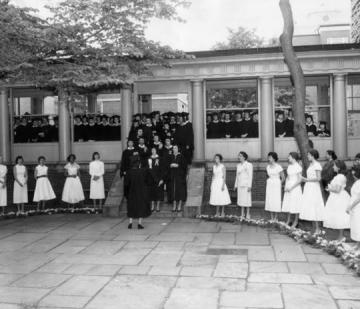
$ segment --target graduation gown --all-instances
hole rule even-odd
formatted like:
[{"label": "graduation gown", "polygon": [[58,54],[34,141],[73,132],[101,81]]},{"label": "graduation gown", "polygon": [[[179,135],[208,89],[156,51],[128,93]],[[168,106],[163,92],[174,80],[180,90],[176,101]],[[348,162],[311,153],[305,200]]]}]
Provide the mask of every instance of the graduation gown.
[{"label": "graduation gown", "polygon": [[286,122],[284,121],[281,122],[277,121],[275,123],[275,135],[276,137],[280,137],[280,135],[286,134]]},{"label": "graduation gown", "polygon": [[233,123],[232,121],[231,136],[233,138],[241,138],[242,132],[242,121],[234,121]]},{"label": "graduation gown", "polygon": [[284,136],[289,137],[294,137],[294,120],[292,119],[286,119],[285,122],[286,131],[286,135]]},{"label": "graduation gown", "polygon": [[151,213],[149,196],[148,191],[148,173],[147,169],[141,168],[133,168],[129,170],[125,179],[125,184],[128,188],[128,192],[126,193],[127,203],[127,216],[130,218],[144,218],[149,217]]},{"label": "graduation gown", "polygon": [[223,126],[223,136],[221,137],[233,137],[233,131],[232,133],[233,123],[230,121],[226,122],[225,120],[222,124]]},{"label": "graduation gown", "polygon": [[164,183],[160,186],[159,187],[159,182],[164,179],[164,164],[163,159],[159,156],[155,158],[151,157],[147,160],[149,160],[149,197],[150,201],[163,201],[164,199]]},{"label": "graduation gown", "polygon": [[[181,201],[185,202],[187,198],[187,186],[186,182],[187,170],[187,166],[185,157],[181,154],[175,155],[171,155],[170,162],[169,161],[168,182],[169,186],[168,191],[169,202],[177,201]],[[169,166],[173,163],[179,164],[177,168]]]},{"label": "graduation gown", "polygon": [[253,122],[250,118],[250,120],[243,120],[242,123],[242,134],[249,134],[246,137],[246,138],[250,138],[251,137],[253,133],[252,134],[253,126]]},{"label": "graduation gown", "polygon": [[182,125],[178,127],[174,138],[180,149],[186,160],[187,164],[191,164],[192,160],[193,153],[194,147],[194,136],[192,124],[189,122],[187,122]]},{"label": "graduation gown", "polygon": [[317,129],[315,125],[313,124],[309,125],[306,125],[307,132],[309,133],[309,132],[313,133],[314,136],[317,136]]},{"label": "graduation gown", "polygon": [[74,141],[77,142],[81,140],[85,141],[84,135],[86,127],[82,124],[75,124],[74,127]]},{"label": "graduation gown", "polygon": [[208,124],[207,137],[209,139],[213,139],[222,138],[223,136],[223,127],[221,122],[213,122],[213,121]]}]

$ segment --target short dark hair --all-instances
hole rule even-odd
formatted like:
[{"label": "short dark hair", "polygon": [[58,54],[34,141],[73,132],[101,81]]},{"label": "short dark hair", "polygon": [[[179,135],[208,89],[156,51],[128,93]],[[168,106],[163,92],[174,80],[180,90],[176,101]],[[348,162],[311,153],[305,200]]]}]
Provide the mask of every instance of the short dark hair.
[{"label": "short dark hair", "polygon": [[44,156],[40,156],[38,157],[38,161],[39,163],[42,158],[45,162],[46,158]]},{"label": "short dark hair", "polygon": [[15,163],[18,164],[18,162],[21,158],[24,162],[23,156],[19,155],[21,156],[17,156],[15,160]]},{"label": "short dark hair", "polygon": [[319,159],[319,152],[315,149],[311,149],[308,151],[309,155],[310,153],[312,157],[313,156],[316,160]]},{"label": "short dark hair", "polygon": [[76,156],[74,154],[70,154],[67,158],[67,160],[69,163],[72,157],[75,161],[76,160]]},{"label": "short dark hair", "polygon": [[276,163],[278,160],[278,154],[275,152],[269,152],[268,155],[269,158],[271,156],[274,160]]},{"label": "short dark hair", "polygon": [[337,156],[335,152],[332,150],[327,150],[327,154],[333,159],[331,160],[337,160]]},{"label": "short dark hair", "polygon": [[356,166],[355,166],[353,167],[352,168],[352,173],[355,178],[360,179],[360,167]]},{"label": "short dark hair", "polygon": [[217,157],[218,157],[221,163],[223,160],[223,156],[221,154],[217,153],[218,154],[215,154],[214,158]]},{"label": "short dark hair", "polygon": [[341,174],[346,175],[347,171],[347,167],[344,161],[340,160],[335,160],[334,163],[339,169],[338,173]]},{"label": "short dark hair", "polygon": [[297,161],[301,160],[300,159],[300,157],[299,153],[295,152],[290,152],[289,155],[290,156]]},{"label": "short dark hair", "polygon": [[239,154],[241,154],[245,159],[246,161],[248,158],[248,154],[246,152],[242,151],[240,151]]},{"label": "short dark hair", "polygon": [[360,153],[358,153],[355,155],[355,159],[360,159]]},{"label": "short dark hair", "polygon": [[100,155],[99,152],[94,152],[92,155],[92,160],[95,160],[95,156],[98,155],[100,159]]}]

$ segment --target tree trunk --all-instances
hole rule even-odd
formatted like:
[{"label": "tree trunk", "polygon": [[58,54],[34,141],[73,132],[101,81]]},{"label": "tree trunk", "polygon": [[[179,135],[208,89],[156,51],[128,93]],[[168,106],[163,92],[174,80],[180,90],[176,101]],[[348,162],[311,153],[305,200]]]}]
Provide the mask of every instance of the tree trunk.
[{"label": "tree trunk", "polygon": [[284,22],[283,34],[280,37],[280,41],[285,61],[289,69],[291,76],[293,85],[295,88],[295,103],[293,107],[294,123],[294,133],[297,144],[299,148],[304,168],[307,168],[308,164],[307,153],[309,149],[309,139],[307,133],[305,122],[305,100],[306,96],[305,87],[305,80],[302,68],[294,50],[292,42],[294,29],[293,16],[291,6],[288,0],[280,0],[279,4]]}]

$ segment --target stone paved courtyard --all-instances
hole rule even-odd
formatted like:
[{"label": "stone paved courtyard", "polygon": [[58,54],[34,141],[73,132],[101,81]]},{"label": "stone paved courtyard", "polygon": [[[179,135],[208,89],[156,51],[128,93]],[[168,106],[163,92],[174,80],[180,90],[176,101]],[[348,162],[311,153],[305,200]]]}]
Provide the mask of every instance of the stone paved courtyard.
[{"label": "stone paved courtyard", "polygon": [[360,278],[356,277],[334,258],[319,250],[298,244],[286,236],[260,228],[222,223],[211,223],[188,219],[149,219],[145,221],[146,230],[127,230],[127,220],[115,219],[92,215],[56,215],[4,221],[0,222],[0,309],[32,308],[143,309],[193,309],[286,308],[325,308],[360,308]]}]

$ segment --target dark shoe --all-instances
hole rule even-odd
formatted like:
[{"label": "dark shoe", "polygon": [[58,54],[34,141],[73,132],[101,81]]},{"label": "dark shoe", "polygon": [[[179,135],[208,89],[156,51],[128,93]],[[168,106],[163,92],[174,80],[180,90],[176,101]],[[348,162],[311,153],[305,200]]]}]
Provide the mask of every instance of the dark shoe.
[{"label": "dark shoe", "polygon": [[143,228],[145,227],[140,224],[138,224],[138,229],[145,229]]},{"label": "dark shoe", "polygon": [[156,212],[160,212],[160,209],[156,209]]},{"label": "dark shoe", "polygon": [[177,209],[177,212],[182,212],[182,209]]},{"label": "dark shoe", "polygon": [[132,224],[131,222],[128,226],[128,229],[132,229]]}]

